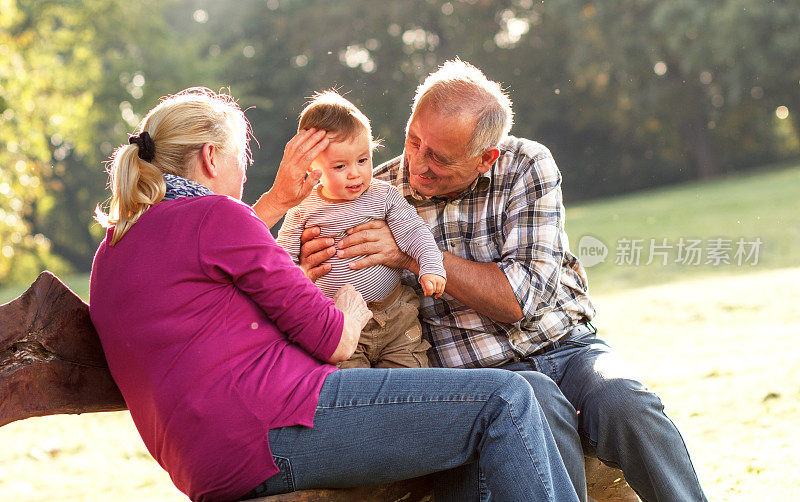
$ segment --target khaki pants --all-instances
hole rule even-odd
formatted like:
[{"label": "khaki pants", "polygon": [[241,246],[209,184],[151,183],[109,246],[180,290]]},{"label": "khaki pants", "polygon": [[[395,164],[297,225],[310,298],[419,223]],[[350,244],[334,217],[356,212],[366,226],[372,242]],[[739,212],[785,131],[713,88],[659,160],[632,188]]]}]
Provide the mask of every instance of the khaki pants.
[{"label": "khaki pants", "polygon": [[373,313],[373,317],[362,330],[356,351],[349,360],[339,363],[338,367],[343,369],[376,367],[382,368],[419,367],[430,367],[426,353],[431,344],[421,338],[421,328],[418,318],[419,299],[412,288],[399,284],[384,300],[366,303]]}]

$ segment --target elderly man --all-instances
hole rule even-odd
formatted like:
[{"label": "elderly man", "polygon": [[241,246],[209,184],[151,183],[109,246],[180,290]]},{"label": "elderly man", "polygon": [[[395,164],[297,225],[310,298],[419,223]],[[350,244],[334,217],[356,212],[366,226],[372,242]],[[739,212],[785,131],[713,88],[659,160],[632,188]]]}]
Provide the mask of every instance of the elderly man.
[{"label": "elderly man", "polygon": [[[588,453],[623,471],[628,482],[644,500],[706,500],[679,432],[664,412],[660,399],[629,374],[625,365],[589,324],[596,311],[587,293],[586,271],[570,251],[564,223],[560,173],[550,152],[538,142],[507,136],[512,124],[511,101],[498,84],[487,79],[479,69],[459,60],[446,62],[418,87],[407,128],[404,154],[378,167],[374,175],[395,185],[429,225],[443,254],[448,279],[445,295],[438,299],[421,296],[420,315],[425,335],[434,347],[428,352],[434,365],[458,368],[495,367],[519,372],[528,379],[543,407],[576,488],[585,497],[581,440]],[[302,262],[312,279],[328,271],[324,260],[337,251],[342,257],[366,256],[352,266],[362,268],[380,263],[407,270],[408,284],[417,287],[418,264],[399,251],[384,222],[373,221],[357,227],[334,249],[329,239],[315,239],[316,229],[306,229]]]}]

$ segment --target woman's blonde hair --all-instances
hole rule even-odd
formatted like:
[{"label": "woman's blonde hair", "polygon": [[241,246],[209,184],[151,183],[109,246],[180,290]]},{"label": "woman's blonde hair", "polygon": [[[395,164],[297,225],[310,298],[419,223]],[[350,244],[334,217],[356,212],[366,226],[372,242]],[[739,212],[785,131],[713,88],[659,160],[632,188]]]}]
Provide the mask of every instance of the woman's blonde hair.
[{"label": "woman's blonde hair", "polygon": [[115,226],[110,245],[116,244],[147,209],[161,201],[165,194],[166,186],[163,174],[171,174],[190,179],[194,158],[206,143],[210,143],[223,152],[241,155],[248,164],[252,161],[248,144],[251,133],[250,126],[241,109],[229,94],[217,93],[206,88],[194,87],[163,98],[160,103],[147,114],[137,129],[137,135],[147,132],[152,139],[154,154],[148,162],[140,157],[140,147],[136,144],[122,145],[115,150],[109,163],[109,183],[112,193],[107,214],[97,207],[94,218],[105,227]]}]

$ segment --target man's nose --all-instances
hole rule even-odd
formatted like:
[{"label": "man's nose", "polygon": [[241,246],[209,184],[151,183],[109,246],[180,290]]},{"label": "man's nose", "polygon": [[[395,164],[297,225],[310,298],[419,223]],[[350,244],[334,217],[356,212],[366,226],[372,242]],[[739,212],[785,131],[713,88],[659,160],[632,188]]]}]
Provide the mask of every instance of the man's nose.
[{"label": "man's nose", "polygon": [[409,171],[413,174],[419,174],[415,172],[415,170],[419,163],[421,147],[416,148],[412,148],[406,149],[405,153],[407,154]]},{"label": "man's nose", "polygon": [[409,166],[409,170],[411,174],[416,175],[422,174],[428,171],[427,167],[425,163],[425,158],[417,152],[410,154],[408,159]]}]

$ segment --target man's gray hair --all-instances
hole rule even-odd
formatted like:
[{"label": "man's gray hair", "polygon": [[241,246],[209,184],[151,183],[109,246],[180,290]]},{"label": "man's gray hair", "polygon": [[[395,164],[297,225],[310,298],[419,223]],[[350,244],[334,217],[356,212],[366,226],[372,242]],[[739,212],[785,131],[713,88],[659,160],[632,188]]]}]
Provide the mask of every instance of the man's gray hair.
[{"label": "man's gray hair", "polygon": [[512,102],[499,83],[489,80],[480,69],[457,58],[444,62],[438,70],[428,76],[417,88],[413,103],[409,125],[421,107],[431,107],[441,114],[450,115],[467,113],[477,118],[475,128],[467,145],[467,154],[471,157],[479,155],[488,149],[496,147],[509,132],[513,122]]}]

